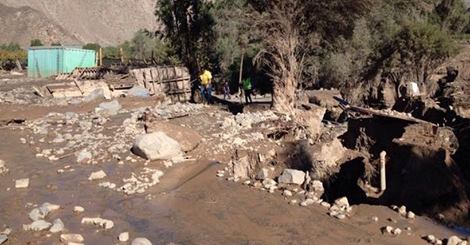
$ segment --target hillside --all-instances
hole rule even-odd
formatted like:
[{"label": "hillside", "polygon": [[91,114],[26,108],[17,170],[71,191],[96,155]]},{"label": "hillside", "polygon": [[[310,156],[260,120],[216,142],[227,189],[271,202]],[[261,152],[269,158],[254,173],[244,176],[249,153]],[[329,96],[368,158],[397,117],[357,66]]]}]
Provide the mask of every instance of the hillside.
[{"label": "hillside", "polygon": [[38,38],[49,41],[50,40],[59,41],[65,44],[71,44],[95,42],[105,45],[117,44],[131,38],[136,31],[143,28],[150,29],[156,29],[156,23],[154,12],[155,0],[63,0],[59,1],[51,0],[36,1],[32,0],[2,0],[0,7],[0,20],[3,25],[0,30],[2,33],[1,42],[7,42],[12,41],[27,45],[31,39]]}]

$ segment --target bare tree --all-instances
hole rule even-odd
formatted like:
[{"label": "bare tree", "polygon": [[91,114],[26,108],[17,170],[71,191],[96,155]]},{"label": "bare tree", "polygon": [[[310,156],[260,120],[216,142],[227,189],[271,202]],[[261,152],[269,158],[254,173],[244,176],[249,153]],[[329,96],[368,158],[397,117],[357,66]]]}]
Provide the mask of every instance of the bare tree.
[{"label": "bare tree", "polygon": [[292,115],[295,111],[295,102],[297,85],[301,77],[303,65],[303,45],[300,33],[299,26],[301,25],[303,8],[299,1],[291,0],[277,0],[268,2],[266,9],[263,13],[257,13],[254,17],[257,21],[255,28],[263,31],[259,34],[264,43],[264,49],[260,51],[254,61],[265,66],[268,74],[273,80],[273,109],[279,112]]}]

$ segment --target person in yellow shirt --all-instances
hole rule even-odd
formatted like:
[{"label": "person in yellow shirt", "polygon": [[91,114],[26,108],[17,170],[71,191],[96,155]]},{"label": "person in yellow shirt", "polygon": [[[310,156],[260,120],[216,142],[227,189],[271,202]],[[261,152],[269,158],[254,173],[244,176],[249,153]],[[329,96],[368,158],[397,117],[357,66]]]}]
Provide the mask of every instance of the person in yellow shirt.
[{"label": "person in yellow shirt", "polygon": [[202,97],[206,102],[207,103],[211,103],[211,101],[212,95],[211,97],[212,89],[212,75],[210,71],[206,70],[204,70],[200,76],[201,84],[200,88]]}]

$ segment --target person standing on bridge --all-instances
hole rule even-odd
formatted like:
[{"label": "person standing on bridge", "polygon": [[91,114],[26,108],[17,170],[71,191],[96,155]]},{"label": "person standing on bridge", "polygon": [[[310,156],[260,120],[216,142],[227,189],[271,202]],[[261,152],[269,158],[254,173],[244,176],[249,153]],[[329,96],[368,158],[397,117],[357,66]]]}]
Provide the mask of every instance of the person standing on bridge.
[{"label": "person standing on bridge", "polygon": [[251,97],[252,89],[252,82],[250,77],[249,77],[243,81],[243,88],[245,95],[246,104],[254,103],[253,102]]}]

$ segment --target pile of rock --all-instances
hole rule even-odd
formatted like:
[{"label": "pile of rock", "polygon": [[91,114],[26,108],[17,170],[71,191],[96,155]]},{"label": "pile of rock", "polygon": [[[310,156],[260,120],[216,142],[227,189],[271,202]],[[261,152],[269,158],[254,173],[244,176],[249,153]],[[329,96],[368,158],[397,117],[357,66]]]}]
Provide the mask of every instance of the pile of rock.
[{"label": "pile of rock", "polygon": [[401,215],[399,216],[405,217],[409,219],[415,219],[416,215],[411,211],[407,211],[407,210],[406,206],[403,205],[399,207],[394,205],[391,208],[396,211]]},{"label": "pile of rock", "polygon": [[422,238],[425,240],[429,243],[435,245],[442,245],[443,243],[443,241],[437,238],[433,235],[427,235]]},{"label": "pile of rock", "polygon": [[386,226],[382,228],[382,233],[391,235],[395,236],[399,236],[402,232],[403,231],[399,228],[395,228],[391,226]]},{"label": "pile of rock", "polygon": [[201,104],[185,103],[176,103],[170,105],[166,104],[162,104],[155,107],[153,111],[156,115],[162,118],[171,118],[184,115],[197,113],[198,112],[202,110],[205,106]]},{"label": "pile of rock", "polygon": [[55,219],[52,224],[44,220],[49,213],[54,211],[60,209],[60,206],[58,205],[48,203],[44,203],[39,207],[33,209],[29,214],[29,218],[33,221],[31,224],[23,225],[23,229],[27,231],[29,230],[34,231],[40,231],[44,230],[49,229],[50,232],[54,233],[61,232],[64,228],[64,223],[59,219]]}]

